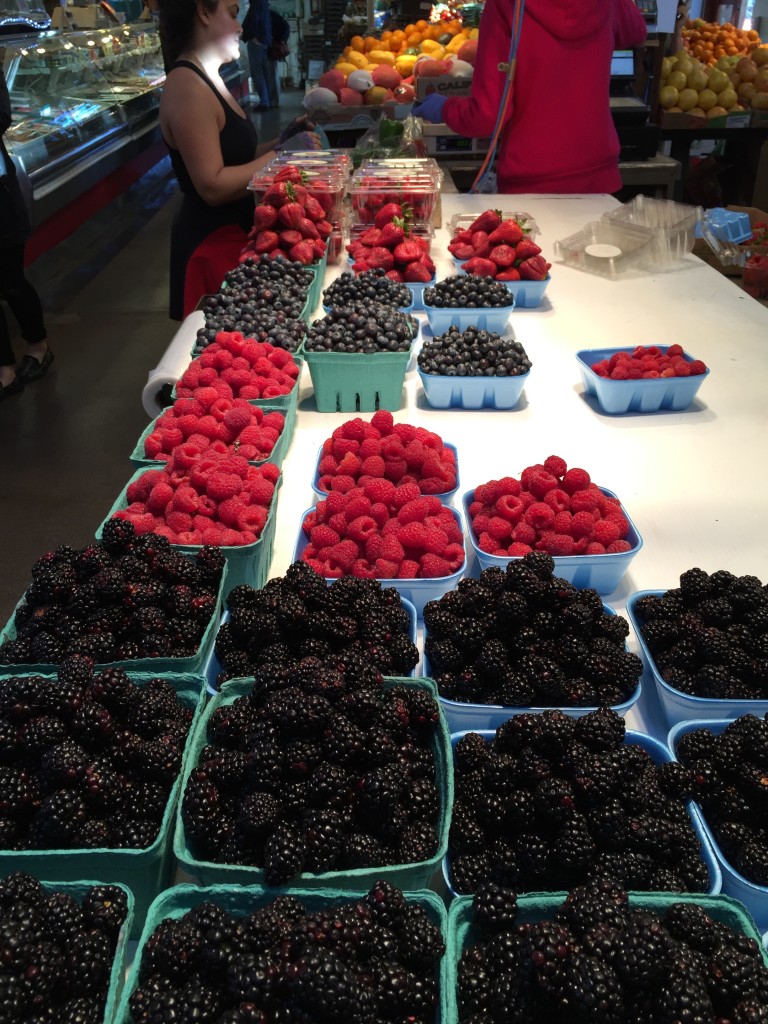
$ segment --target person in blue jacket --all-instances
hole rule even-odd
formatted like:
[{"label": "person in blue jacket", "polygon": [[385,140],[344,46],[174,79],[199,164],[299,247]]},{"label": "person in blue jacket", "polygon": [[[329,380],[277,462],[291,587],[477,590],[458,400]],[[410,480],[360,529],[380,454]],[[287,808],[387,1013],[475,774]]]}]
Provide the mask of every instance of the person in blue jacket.
[{"label": "person in blue jacket", "polygon": [[253,110],[263,111],[278,105],[279,99],[277,95],[272,96],[268,64],[269,58],[269,49],[272,43],[272,27],[268,0],[250,0],[249,7],[243,22],[243,39],[247,44],[251,79],[254,90],[258,92],[259,103]]}]

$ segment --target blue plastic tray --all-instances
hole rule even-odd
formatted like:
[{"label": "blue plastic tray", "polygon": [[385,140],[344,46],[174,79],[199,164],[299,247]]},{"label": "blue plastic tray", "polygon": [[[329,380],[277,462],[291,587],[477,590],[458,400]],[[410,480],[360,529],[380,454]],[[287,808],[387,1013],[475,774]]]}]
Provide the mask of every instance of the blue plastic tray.
[{"label": "blue plastic tray", "polygon": [[[457,450],[454,445],[444,442],[444,447],[450,449],[453,453],[455,458],[456,472],[456,485],[451,490],[434,495],[440,500],[443,505],[450,505],[454,496],[458,491],[460,484],[458,457]],[[318,465],[323,457],[323,449],[321,445],[318,451],[312,483],[312,488],[316,495],[321,498],[326,498],[329,492],[320,489],[318,485],[319,479]]]},{"label": "blue plastic tray", "polygon": [[463,330],[471,326],[476,326],[481,329],[503,333],[506,328],[510,316],[514,309],[514,301],[510,306],[483,308],[445,308],[428,306],[425,301],[424,307],[430,327],[435,335],[445,332],[453,324]]},{"label": "blue plastic tray", "polygon": [[[768,928],[768,888],[749,881],[732,866],[723,853],[707,822],[703,811],[697,804],[697,809],[703,830],[718,860],[722,875],[722,891],[744,904],[753,916],[758,927],[762,930]],[[707,719],[682,722],[673,727],[668,734],[668,749],[676,760],[676,745],[681,736],[698,729],[705,729],[716,735],[722,734],[729,723],[728,720]]]},{"label": "blue plastic tray", "polygon": [[[555,574],[581,589],[594,588],[601,594],[610,594],[615,590],[631,562],[643,546],[643,541],[623,504],[621,509],[629,524],[629,533],[625,539],[632,545],[628,552],[589,555],[555,556]],[[462,500],[469,537],[482,570],[494,566],[505,568],[510,561],[516,560],[515,556],[501,556],[489,554],[478,548],[468,510],[474,499],[474,489],[465,493]],[[616,498],[616,494],[606,488],[600,488],[604,496]]]},{"label": "blue plastic tray", "polygon": [[496,409],[511,409],[516,406],[530,375],[530,371],[522,375],[502,377],[471,377],[445,376],[428,374],[417,368],[428,404],[433,407],[441,409],[450,408],[475,409],[491,408]]},{"label": "blue plastic tray", "polygon": [[[380,579],[382,586],[396,588],[402,597],[412,603],[416,610],[418,621],[422,620],[424,607],[427,602],[438,599],[453,589],[466,570],[466,554],[464,562],[459,570],[448,576],[429,579]],[[310,508],[304,511],[301,516],[297,540],[294,550],[292,561],[299,561],[308,542],[301,525],[305,518],[314,509]],[[451,510],[458,525],[462,527],[461,517],[457,510],[452,508]],[[334,581],[327,579],[329,583]]]},{"label": "blue plastic tray", "polygon": [[[551,276],[549,273],[544,280],[537,281],[531,280],[501,281],[514,296],[516,308],[535,308],[541,305],[544,295],[551,280]],[[462,269],[467,260],[460,260],[453,258],[457,273],[464,275],[468,273]]]},{"label": "blue plastic tray", "polygon": [[[718,859],[715,855],[711,838],[701,819],[697,808],[691,800],[686,805],[696,834],[701,844],[702,858],[709,872],[710,884],[707,895],[711,896],[720,892],[723,880]],[[638,745],[647,752],[656,764],[667,763],[674,760],[665,744],[643,733],[627,730],[625,734],[625,743]],[[486,741],[495,739],[495,729],[489,730],[466,730],[451,732],[451,744],[452,750],[462,737],[470,731],[478,732]],[[443,861],[443,877],[447,888],[454,897],[459,895],[453,887],[450,878],[450,863],[451,859],[450,847]]]},{"label": "blue plastic tray", "polygon": [[433,286],[436,282],[436,272],[430,282],[404,282],[411,292],[413,297],[412,309],[415,311],[424,311],[424,306],[423,293],[425,288]]},{"label": "blue plastic tray", "polygon": [[661,596],[667,591],[659,590],[647,590],[633,593],[627,601],[627,613],[638,640],[643,660],[653,679],[666,721],[670,728],[679,722],[694,720],[710,720],[733,719],[744,714],[764,715],[768,710],[768,700],[720,700],[689,695],[675,689],[664,680],[656,667],[655,661],[643,639],[641,632],[641,620],[636,610],[639,600],[646,596]]},{"label": "blue plastic tray", "polygon": [[[608,348],[579,351],[576,356],[587,395],[595,397],[602,411],[609,414],[648,413],[663,411],[683,411],[689,407],[703,382],[709,374],[709,368],[704,374],[688,377],[659,378],[639,380],[614,380],[601,377],[591,369],[592,364],[608,358],[618,352],[633,352],[634,348]],[[692,362],[694,358],[684,351],[683,356],[687,362]],[[670,346],[658,346],[663,354]]]},{"label": "blue plastic tray", "polygon": [[[494,730],[510,718],[523,713],[537,713],[553,709],[553,707],[491,705],[459,702],[440,696],[439,699],[452,732],[464,730]],[[642,683],[641,680],[629,698],[620,704],[610,706],[618,714],[624,717],[640,698]],[[582,717],[592,711],[597,710],[597,706],[571,707],[558,706],[557,709],[574,718]],[[424,672],[427,677],[433,678],[431,664],[428,656],[424,653]],[[607,614],[616,615],[614,609],[603,603],[604,610]],[[425,627],[424,638],[429,634]]]}]

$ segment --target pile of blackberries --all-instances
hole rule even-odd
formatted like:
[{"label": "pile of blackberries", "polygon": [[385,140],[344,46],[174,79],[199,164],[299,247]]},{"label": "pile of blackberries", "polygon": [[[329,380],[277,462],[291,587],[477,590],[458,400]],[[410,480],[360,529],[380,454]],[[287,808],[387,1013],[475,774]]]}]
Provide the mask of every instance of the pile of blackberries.
[{"label": "pile of blackberries", "polygon": [[552,918],[519,914],[515,892],[494,886],[479,892],[474,900],[472,926],[458,966],[457,994],[460,1024],[547,1024],[563,1020],[579,1024],[726,1024],[761,1024],[768,1004],[768,972],[756,941],[736,931],[695,903],[672,903],[658,911],[639,907],[626,891],[605,879],[572,890]]},{"label": "pile of blackberries", "polygon": [[504,283],[485,276],[461,275],[454,275],[439,281],[436,285],[424,289],[423,299],[426,306],[441,308],[474,308],[511,307],[514,303],[514,296]]},{"label": "pile of blackberries", "polygon": [[418,356],[418,364],[423,373],[446,376],[473,377],[479,376],[496,377],[518,376],[527,373],[532,365],[521,343],[511,338],[473,326],[463,330],[452,325],[448,331],[425,342]]},{"label": "pile of blackberries", "polygon": [[59,1024],[103,1024],[107,997],[117,940],[128,911],[126,890],[114,885],[98,885],[88,888],[79,900],[66,890],[58,891],[55,883],[46,883],[45,888],[34,877],[16,872],[0,881],[0,948],[2,952],[2,978],[0,982],[0,1019],[11,1024],[37,1024],[44,1021]]},{"label": "pile of blackberries", "polygon": [[322,300],[324,306],[346,306],[374,301],[382,304],[397,307],[409,307],[412,303],[412,294],[405,284],[389,279],[381,267],[363,272],[356,276],[350,272],[344,272],[338,277],[324,290]]},{"label": "pile of blackberries", "polygon": [[559,711],[521,714],[500,725],[492,742],[475,733],[467,733],[454,748],[455,798],[450,837],[451,875],[456,891],[474,893],[487,881],[524,891],[553,891],[606,875],[632,890],[705,891],[709,884],[708,870],[701,857],[701,847],[684,801],[687,796],[683,769],[675,764],[657,765],[641,746],[625,742],[625,721],[611,709],[603,708],[575,720]]},{"label": "pile of blackberries", "polygon": [[209,345],[216,341],[219,331],[240,331],[245,337],[293,352],[297,351],[306,336],[307,325],[304,320],[291,319],[283,312],[272,315],[265,310],[252,314],[243,315],[243,319],[237,320],[227,314],[222,316],[206,313],[206,325],[197,331],[194,355],[198,355]]},{"label": "pile of blackberries", "polygon": [[203,547],[193,560],[173,550],[167,538],[151,533],[136,537],[132,523],[114,518],[106,522],[101,541],[77,550],[64,545],[39,557],[32,567],[32,580],[14,617],[15,637],[0,644],[0,664],[56,665],[71,654],[83,655],[100,664],[144,658],[191,657],[197,653],[204,632],[218,610],[218,596],[225,560],[218,548]]},{"label": "pile of blackberries", "polygon": [[643,668],[640,658],[624,649],[629,626],[623,617],[606,613],[600,597],[594,589],[579,590],[563,579],[554,576],[554,559],[544,552],[534,552],[510,562],[505,570],[495,567],[483,571],[478,579],[462,579],[456,589],[424,606],[425,652],[430,661],[431,673],[444,697],[458,702],[516,706],[582,706],[617,705],[627,700],[636,688]]},{"label": "pile of blackberries", "polygon": [[187,783],[181,810],[188,844],[195,859],[263,868],[267,885],[284,885],[303,872],[317,873],[420,862],[437,854],[440,807],[434,749],[440,714],[436,702],[426,689],[401,685],[382,690],[381,674],[360,656],[344,653],[332,662],[308,657],[289,669],[266,665],[256,674],[251,692],[217,708],[209,722],[207,742]]},{"label": "pile of blackberries", "polygon": [[439,999],[439,966],[445,949],[440,930],[423,906],[382,880],[357,901],[341,902],[318,896],[308,907],[293,895],[283,895],[254,907],[243,899],[241,915],[212,902],[201,903],[181,917],[162,920],[142,950],[138,984],[130,998],[131,1019],[136,1024],[182,1020],[229,1024],[367,1024],[376,1020],[377,1024],[429,1024],[434,1020]]},{"label": "pile of blackberries", "polygon": [[313,322],[308,332],[305,348],[310,351],[328,351],[370,354],[381,352],[405,352],[409,350],[418,330],[418,321],[411,315],[400,312],[392,306],[368,301],[346,306],[333,306],[324,317]]},{"label": "pile of blackberries", "polygon": [[229,621],[222,625],[216,638],[216,653],[223,668],[218,681],[252,675],[261,665],[269,663],[288,668],[306,656],[331,659],[344,652],[363,654],[383,675],[406,676],[418,661],[418,650],[410,638],[410,621],[398,592],[393,588],[383,588],[378,580],[365,580],[350,576],[335,581],[330,585],[305,562],[299,561],[289,567],[285,576],[271,579],[258,591],[244,584],[235,588],[228,595]]},{"label": "pile of blackberries", "polygon": [[137,685],[122,669],[113,668],[94,675],[91,659],[76,654],[60,664],[57,677],[23,676],[0,679],[0,850],[40,850],[117,848],[146,848],[156,840],[174,783],[178,777],[193,713],[177,696],[171,683],[159,677]]},{"label": "pile of blackberries", "polygon": [[768,886],[768,780],[768,721],[752,715],[744,715],[727,725],[722,733],[716,734],[704,728],[685,733],[678,738],[675,753],[682,765],[688,793],[701,804],[706,820],[726,858],[748,880],[759,885]]},{"label": "pile of blackberries", "polygon": [[648,595],[639,599],[636,606],[642,637],[663,679],[673,688],[689,695],[709,699],[751,700],[768,698],[768,591],[757,577],[749,575],[738,577],[724,570],[709,574],[699,568],[692,568],[681,575],[679,588],[672,589],[659,596]]}]

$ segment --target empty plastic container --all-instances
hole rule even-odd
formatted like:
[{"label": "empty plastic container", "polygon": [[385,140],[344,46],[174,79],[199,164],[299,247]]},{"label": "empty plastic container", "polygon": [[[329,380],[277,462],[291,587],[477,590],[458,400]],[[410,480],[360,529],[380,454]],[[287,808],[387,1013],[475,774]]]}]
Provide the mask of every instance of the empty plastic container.
[{"label": "empty plastic container", "polygon": [[651,250],[644,258],[649,269],[663,269],[679,263],[693,248],[696,235],[696,227],[703,215],[702,208],[665,200],[651,198],[641,194],[618,208],[604,215],[604,219],[614,224],[625,225],[649,230],[652,234]]}]

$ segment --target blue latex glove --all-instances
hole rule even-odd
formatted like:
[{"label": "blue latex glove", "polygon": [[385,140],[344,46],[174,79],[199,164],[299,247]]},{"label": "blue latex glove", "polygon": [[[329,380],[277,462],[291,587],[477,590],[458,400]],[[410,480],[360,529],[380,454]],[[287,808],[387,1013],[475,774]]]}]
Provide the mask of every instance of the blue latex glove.
[{"label": "blue latex glove", "polygon": [[314,124],[308,119],[307,115],[301,115],[293,120],[284,128],[279,137],[278,141],[281,145],[287,142],[291,138],[301,133],[310,132],[314,129]]},{"label": "blue latex glove", "polygon": [[320,136],[314,131],[302,131],[291,136],[283,142],[278,142],[275,147],[275,152],[294,151],[310,151],[314,150],[319,151],[323,149],[323,142]]},{"label": "blue latex glove", "polygon": [[434,93],[429,95],[422,101],[415,104],[412,109],[413,115],[434,123],[442,123],[443,119],[442,113],[447,97]]}]

